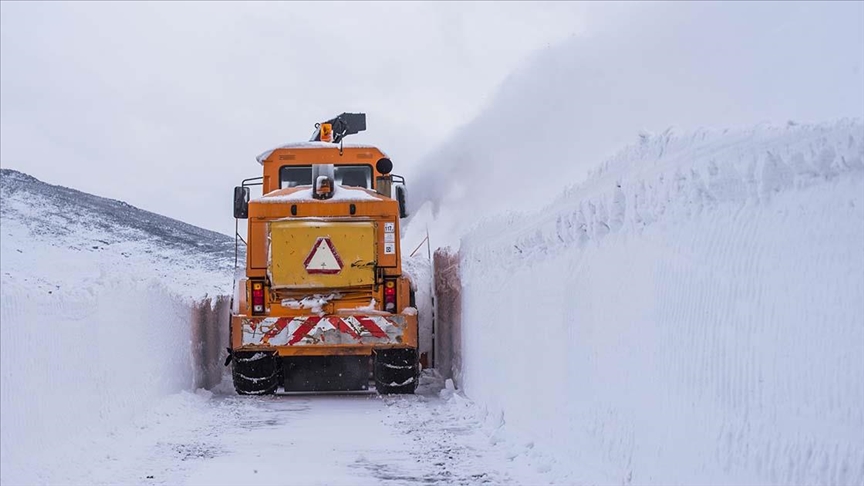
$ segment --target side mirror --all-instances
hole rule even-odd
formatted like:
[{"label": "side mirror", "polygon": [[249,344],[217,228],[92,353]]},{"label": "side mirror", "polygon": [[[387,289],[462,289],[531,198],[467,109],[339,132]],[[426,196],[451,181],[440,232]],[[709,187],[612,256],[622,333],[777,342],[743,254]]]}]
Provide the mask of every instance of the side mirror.
[{"label": "side mirror", "polygon": [[404,185],[396,185],[395,188],[396,198],[398,202],[399,206],[400,214],[400,218],[405,218],[408,216],[406,200],[406,189]]},{"label": "side mirror", "polygon": [[237,219],[244,219],[248,218],[248,206],[250,190],[249,187],[241,186],[234,187],[234,217]]}]

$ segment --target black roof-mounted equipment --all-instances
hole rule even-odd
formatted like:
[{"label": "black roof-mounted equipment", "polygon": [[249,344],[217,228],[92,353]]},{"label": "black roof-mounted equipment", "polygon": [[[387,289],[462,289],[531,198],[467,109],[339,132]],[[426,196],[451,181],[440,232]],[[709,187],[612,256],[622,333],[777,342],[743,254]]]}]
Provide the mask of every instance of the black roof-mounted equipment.
[{"label": "black roof-mounted equipment", "polygon": [[345,136],[355,134],[366,130],[366,115],[363,113],[344,113],[332,119],[322,123],[316,123],[315,128],[316,129],[310,141],[319,141],[337,143],[341,142]]}]

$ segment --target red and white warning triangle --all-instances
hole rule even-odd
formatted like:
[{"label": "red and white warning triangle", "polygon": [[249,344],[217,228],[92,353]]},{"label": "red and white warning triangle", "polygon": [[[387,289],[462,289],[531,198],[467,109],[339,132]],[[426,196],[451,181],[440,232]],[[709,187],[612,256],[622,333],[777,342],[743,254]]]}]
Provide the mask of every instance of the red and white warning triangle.
[{"label": "red and white warning triangle", "polygon": [[343,264],[329,237],[319,237],[316,241],[310,253],[304,262],[304,266],[309,274],[337,274],[342,270]]}]

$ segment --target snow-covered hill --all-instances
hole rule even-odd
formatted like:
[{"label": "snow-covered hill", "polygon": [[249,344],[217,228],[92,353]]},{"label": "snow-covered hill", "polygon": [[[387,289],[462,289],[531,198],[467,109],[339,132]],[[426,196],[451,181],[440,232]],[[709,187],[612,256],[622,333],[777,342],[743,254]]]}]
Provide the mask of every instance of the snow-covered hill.
[{"label": "snow-covered hill", "polygon": [[230,292],[234,255],[234,238],[133,207],[121,201],[99,197],[61,186],[49,185],[21,172],[0,168],[0,217],[2,222],[3,278],[35,285],[42,290],[51,291],[67,286],[82,287],[91,281],[97,281],[107,272],[113,275],[124,275],[135,281],[156,280],[177,293],[192,298]]},{"label": "snow-covered hill", "polygon": [[89,458],[91,441],[112,431],[166,396],[205,382],[201,345],[202,322],[218,325],[212,314],[225,311],[225,303],[211,309],[210,301],[200,298],[230,293],[234,260],[233,239],[121,203],[62,187],[45,184],[23,173],[4,169],[0,174],[0,368],[0,464],[0,484],[56,484],[68,481],[67,471]]},{"label": "snow-covered hill", "polygon": [[864,124],[845,120],[832,123],[646,135],[607,161],[582,184],[570,188],[542,210],[489,220],[461,239],[462,294],[461,383],[468,396],[486,406],[512,432],[558,459],[548,467],[567,483],[702,484],[864,484]]}]

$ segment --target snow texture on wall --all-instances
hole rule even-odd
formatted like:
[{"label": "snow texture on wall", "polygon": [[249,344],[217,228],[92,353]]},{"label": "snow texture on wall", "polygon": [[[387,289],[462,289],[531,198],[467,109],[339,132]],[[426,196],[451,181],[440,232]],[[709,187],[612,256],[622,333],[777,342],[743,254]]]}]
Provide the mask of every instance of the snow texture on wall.
[{"label": "snow texture on wall", "polygon": [[0,355],[2,411],[0,428],[2,453],[2,476],[4,484],[51,483],[59,479],[51,476],[55,465],[77,458],[80,449],[88,447],[80,439],[104,434],[154,403],[157,398],[193,387],[192,355],[190,351],[190,309],[187,304],[158,285],[131,283],[125,280],[108,278],[102,284],[82,289],[62,289],[50,295],[6,279],[2,283],[2,305],[0,309],[0,341],[2,348]]},{"label": "snow texture on wall", "polygon": [[[432,264],[426,255],[420,254],[413,256],[403,256],[402,261],[403,272],[410,280],[415,297],[414,304],[418,314],[418,345],[421,356],[425,354],[427,367],[433,363],[433,297],[431,284],[432,280]],[[403,255],[407,255],[408,250],[403,246]]]},{"label": "snow texture on wall", "polygon": [[0,190],[0,379],[0,484],[56,484],[70,481],[64,474],[76,468],[85,478],[92,456],[100,451],[91,445],[170,394],[200,386],[214,386],[221,377],[228,305],[224,298],[200,298],[228,291],[233,253],[228,237],[137,209],[123,203],[47,184],[15,171],[2,170]]},{"label": "snow texture on wall", "polygon": [[508,427],[558,458],[551,467],[570,482],[697,484],[864,484],[864,181],[864,129],[860,121],[844,120],[828,124],[642,135],[640,141],[612,157],[584,183],[565,192],[541,212],[509,216],[482,225],[462,239],[461,264],[463,290],[462,379],[467,394],[501,416]]}]

